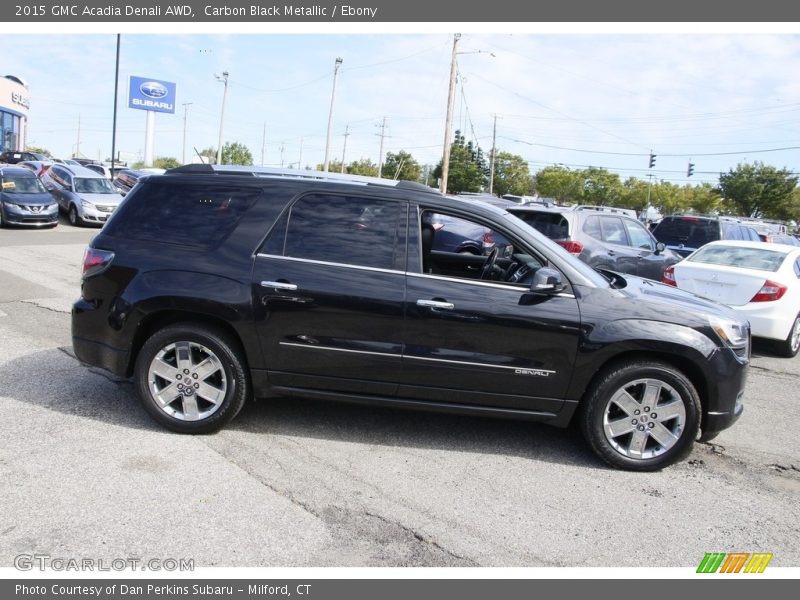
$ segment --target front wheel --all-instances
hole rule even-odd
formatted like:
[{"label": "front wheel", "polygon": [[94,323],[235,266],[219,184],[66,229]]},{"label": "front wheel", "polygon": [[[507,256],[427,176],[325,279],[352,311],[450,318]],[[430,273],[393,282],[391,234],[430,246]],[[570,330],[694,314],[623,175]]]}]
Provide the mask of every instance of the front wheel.
[{"label": "front wheel", "polygon": [[144,344],[137,358],[135,370],[135,382],[141,400],[145,408],[155,420],[171,430],[182,433],[207,433],[217,430],[234,418],[251,394],[248,374],[239,346],[223,331],[197,323],[180,323],[165,328],[153,334]]},{"label": "front wheel", "polygon": [[653,361],[631,361],[616,365],[603,373],[585,399],[581,414],[581,428],[585,438],[597,455],[610,465],[619,468],[638,471],[654,471],[679,461],[689,454],[699,431],[701,408],[699,397],[693,385],[684,374],[669,364]]},{"label": "front wheel", "polygon": [[75,205],[70,205],[68,212],[68,217],[69,223],[73,226],[78,226],[82,225],[82,220],[78,214],[77,210]]},{"label": "front wheel", "polygon": [[786,340],[776,343],[776,350],[779,355],[787,358],[791,358],[797,355],[800,348],[800,315],[798,315],[794,321]]}]

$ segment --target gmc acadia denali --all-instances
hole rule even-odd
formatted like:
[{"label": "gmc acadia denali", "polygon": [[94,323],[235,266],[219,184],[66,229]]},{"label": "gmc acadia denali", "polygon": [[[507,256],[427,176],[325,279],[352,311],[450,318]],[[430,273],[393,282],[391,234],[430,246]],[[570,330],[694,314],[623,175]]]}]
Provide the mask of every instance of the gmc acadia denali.
[{"label": "gmc acadia denali", "polygon": [[[592,269],[503,209],[477,201],[448,197],[416,183],[315,172],[191,164],[139,182],[85,251],[81,298],[73,305],[72,328],[74,350],[81,361],[133,379],[145,408],[163,426],[184,433],[212,432],[232,420],[250,397],[293,396],[526,419],[565,427],[575,417],[590,447],[611,466],[634,470],[656,470],[686,457],[697,438],[709,439],[738,419],[750,352],[750,327],[728,309],[653,281]],[[438,251],[434,241],[444,222],[480,232],[484,254]]]}]

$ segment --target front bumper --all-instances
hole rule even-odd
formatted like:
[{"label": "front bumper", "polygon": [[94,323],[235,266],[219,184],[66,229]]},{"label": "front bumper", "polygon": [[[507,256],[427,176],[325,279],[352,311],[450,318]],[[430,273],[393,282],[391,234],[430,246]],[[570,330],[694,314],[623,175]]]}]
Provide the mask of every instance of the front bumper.
[{"label": "front bumper", "polygon": [[3,222],[12,225],[38,226],[40,227],[53,226],[58,224],[58,210],[55,204],[50,207],[30,206],[25,206],[5,204],[3,208]]},{"label": "front bumper", "polygon": [[709,392],[706,399],[701,427],[704,434],[719,432],[732,426],[739,418],[743,411],[743,400],[749,365],[749,361],[744,361],[738,357],[728,348],[720,348],[709,357],[710,374],[712,378],[709,383]]},{"label": "front bumper", "polygon": [[95,205],[91,208],[81,205],[81,218],[84,222],[102,224],[106,222],[116,208],[116,206],[107,206]]}]

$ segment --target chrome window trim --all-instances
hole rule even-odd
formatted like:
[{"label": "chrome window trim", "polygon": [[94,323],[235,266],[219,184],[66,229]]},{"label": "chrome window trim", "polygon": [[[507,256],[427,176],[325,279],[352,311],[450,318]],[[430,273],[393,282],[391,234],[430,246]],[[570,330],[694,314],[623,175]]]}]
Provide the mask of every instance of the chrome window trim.
[{"label": "chrome window trim", "polygon": [[[486,282],[462,278],[444,276],[422,273],[418,273],[343,263],[339,263],[319,260],[261,253],[255,255],[260,258],[264,258],[277,259],[308,264],[316,264],[324,266],[348,268],[365,271],[399,275],[403,275],[410,277],[432,279],[456,283],[466,284],[489,288],[515,291],[519,292],[530,291],[529,287],[522,285]],[[554,297],[569,298],[575,299],[575,294],[563,293],[553,294]]]}]

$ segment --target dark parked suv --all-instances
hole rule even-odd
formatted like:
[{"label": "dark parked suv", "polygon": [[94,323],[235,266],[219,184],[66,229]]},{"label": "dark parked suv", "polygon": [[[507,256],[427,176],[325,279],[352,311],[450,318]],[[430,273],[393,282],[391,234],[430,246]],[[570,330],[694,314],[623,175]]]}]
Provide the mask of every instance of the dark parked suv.
[{"label": "dark parked suv", "polygon": [[525,205],[508,208],[509,212],[521,219],[575,255],[590,266],[660,281],[666,268],[680,261],[681,257],[658,243],[651,233],[636,219],[634,211],[599,206],[549,207]]},{"label": "dark parked suv", "polygon": [[663,218],[653,230],[653,234],[658,241],[664,244],[683,258],[687,256],[708,242],[722,240],[740,240],[761,241],[758,233],[751,227],[740,222],[736,218],[696,215],[674,215]]},{"label": "dark parked suv", "polygon": [[[705,439],[732,425],[740,415],[750,344],[748,324],[726,308],[656,282],[617,275],[606,278],[503,209],[482,203],[447,197],[415,183],[310,172],[192,164],[141,181],[92,241],[85,254],[81,297],[72,307],[73,346],[79,360],[133,379],[146,410],[164,426],[182,433],[211,432],[232,420],[249,398],[296,396],[527,419],[564,427],[576,417],[592,449],[612,466],[636,470],[655,470],[687,456],[700,430]],[[486,255],[435,250],[435,228],[424,226],[431,214],[457,217],[503,236],[513,247],[504,257],[498,244]]]}]

